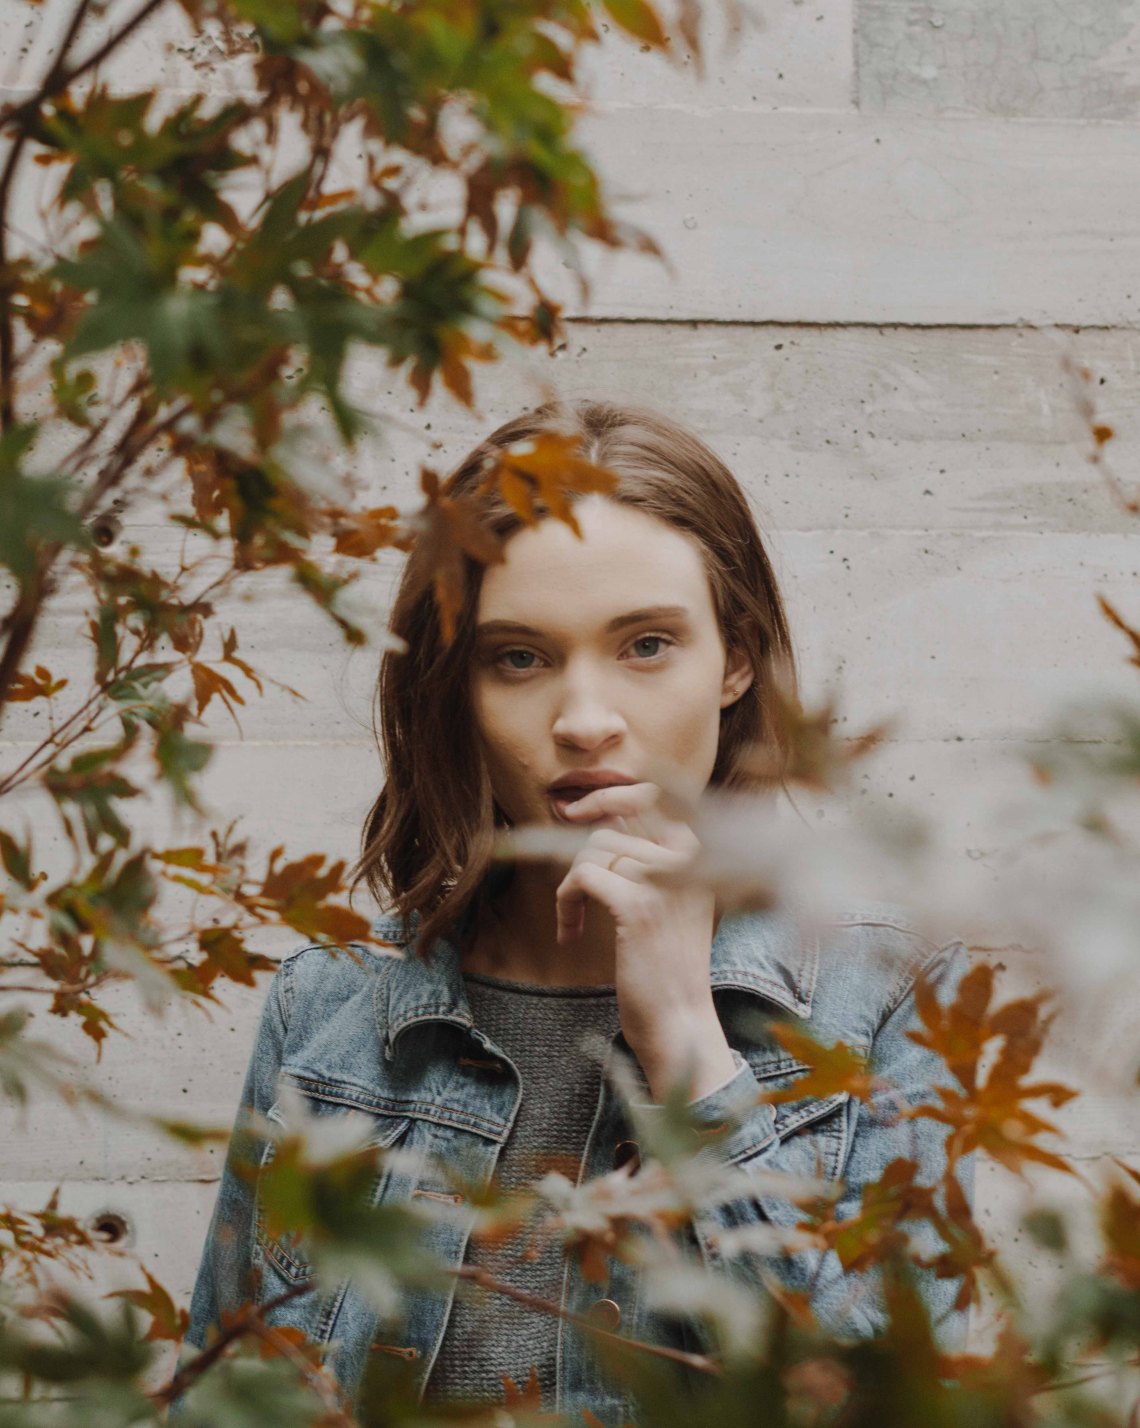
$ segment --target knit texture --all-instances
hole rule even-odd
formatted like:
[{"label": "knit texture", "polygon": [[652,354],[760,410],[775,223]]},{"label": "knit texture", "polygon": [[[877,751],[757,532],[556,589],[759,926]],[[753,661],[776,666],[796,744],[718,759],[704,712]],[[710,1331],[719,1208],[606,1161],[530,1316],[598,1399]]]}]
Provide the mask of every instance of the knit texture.
[{"label": "knit texture", "polygon": [[[559,1170],[575,1183],[600,1092],[601,1066],[595,1053],[599,1037],[609,1042],[620,1027],[615,987],[540,987],[468,972],[464,978],[475,1024],[513,1061],[521,1076],[522,1092],[517,1115],[500,1154],[497,1171],[501,1185],[508,1190],[531,1184],[549,1169]],[[441,1346],[425,1390],[425,1399],[503,1400],[505,1374],[522,1390],[533,1366],[537,1371],[543,1411],[555,1410],[558,1319],[464,1281],[459,1281]],[[537,1228],[550,1207],[540,1204],[517,1235],[495,1246],[469,1238],[463,1263],[483,1267],[501,1281],[556,1303],[561,1303],[564,1268],[562,1244]]]}]

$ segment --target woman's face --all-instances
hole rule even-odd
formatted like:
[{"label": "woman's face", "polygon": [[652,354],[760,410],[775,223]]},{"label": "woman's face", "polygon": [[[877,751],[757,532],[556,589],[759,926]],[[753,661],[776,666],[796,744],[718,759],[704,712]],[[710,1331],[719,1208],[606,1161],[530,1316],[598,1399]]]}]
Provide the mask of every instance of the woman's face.
[{"label": "woman's face", "polygon": [[486,566],[476,612],[477,640],[472,677],[472,703],[497,802],[514,824],[559,820],[548,786],[568,773],[603,769],[637,783],[672,775],[673,786],[693,796],[707,786],[717,755],[720,711],[747,689],[753,673],[744,659],[727,662],[698,542],[656,517],[593,493],[574,506],[583,537],[550,516],[511,535],[504,548],[505,562]]}]

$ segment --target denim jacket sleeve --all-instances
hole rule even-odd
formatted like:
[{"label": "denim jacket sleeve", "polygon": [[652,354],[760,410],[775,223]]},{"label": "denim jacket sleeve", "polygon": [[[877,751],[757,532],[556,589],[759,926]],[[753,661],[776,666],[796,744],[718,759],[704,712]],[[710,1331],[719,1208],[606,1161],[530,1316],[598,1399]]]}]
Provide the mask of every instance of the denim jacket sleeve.
[{"label": "denim jacket sleeve", "polygon": [[[867,1102],[841,1106],[833,1115],[853,1115],[836,1214],[840,1220],[857,1213],[864,1186],[880,1177],[889,1163],[901,1157],[917,1160],[919,1184],[935,1185],[945,1173],[944,1126],[929,1119],[899,1118],[902,1101],[911,1106],[936,1100],[932,1088],[951,1077],[940,1057],[909,1039],[906,1032],[921,1028],[911,979],[903,996],[886,1014],[872,1040],[870,1070],[893,1090],[872,1096]],[[768,1221],[792,1228],[801,1216],[799,1208],[765,1190],[701,1210],[693,1219],[693,1230],[705,1262],[761,1286],[773,1277],[789,1289],[809,1291],[814,1315],[824,1328],[844,1336],[873,1337],[887,1322],[875,1271],[845,1272],[834,1250],[805,1249],[775,1260],[750,1253],[723,1257],[717,1247],[718,1231]],[[746,1059],[736,1050],[737,1075],[689,1105],[700,1125],[728,1121],[729,1133],[712,1150],[744,1169],[784,1169],[771,1106],[760,1099],[761,1086]],[[919,1291],[927,1305],[937,1342],[945,1353],[963,1349],[969,1312],[953,1308],[961,1280],[937,1278],[932,1270],[918,1270]],[[957,983],[970,965],[964,945],[955,942],[932,953],[921,968],[940,1002],[952,1000]],[[926,1257],[940,1252],[946,1246],[928,1221],[910,1220],[905,1225],[914,1246]],[[971,1207],[973,1202],[973,1155],[961,1159],[955,1173]]]},{"label": "denim jacket sleeve", "polygon": [[219,1323],[221,1309],[234,1309],[254,1297],[255,1287],[251,1281],[254,1229],[254,1191],[251,1181],[238,1173],[237,1164],[259,1160],[266,1142],[254,1133],[249,1123],[251,1110],[264,1116],[275,1098],[277,1075],[281,1065],[287,1022],[284,975],[280,968],[271,980],[263,1007],[219,1184],[214,1209],[205,1240],[192,1297],[186,1343],[197,1349],[205,1348],[208,1328]]}]

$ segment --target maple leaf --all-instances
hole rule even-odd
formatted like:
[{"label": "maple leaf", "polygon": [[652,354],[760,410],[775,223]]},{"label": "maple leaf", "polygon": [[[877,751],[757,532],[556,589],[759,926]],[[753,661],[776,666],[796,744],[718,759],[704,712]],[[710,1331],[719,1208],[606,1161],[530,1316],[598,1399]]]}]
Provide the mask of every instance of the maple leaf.
[{"label": "maple leaf", "polygon": [[333,511],[332,529],[335,552],[358,558],[366,558],[374,554],[377,549],[398,544],[402,531],[398,509],[390,505],[367,508],[361,512],[338,510]]},{"label": "maple leaf", "polygon": [[426,466],[421,469],[421,488],[427,497],[424,507],[409,521],[416,534],[416,574],[410,574],[409,587],[415,593],[427,579],[433,583],[444,644],[450,644],[455,634],[455,619],[465,597],[465,576],[464,553],[484,564],[500,563],[504,558],[501,539],[479,518],[474,501],[446,496],[441,489],[438,474]]},{"label": "maple leaf", "polygon": [[342,889],[345,860],[338,860],[322,872],[325,854],[315,853],[277,868],[275,864],[284,851],[284,845],[279,845],[272,850],[258,905],[273,907],[283,921],[305,936],[327,937],[338,943],[366,938],[371,930],[368,919],[346,908],[328,904],[325,899]]},{"label": "maple leaf", "polygon": [[537,525],[540,518],[536,502],[543,503],[551,515],[566,522],[579,538],[582,534],[566,492],[611,494],[620,480],[615,472],[584,459],[579,453],[582,440],[580,435],[545,432],[529,440],[529,444],[516,443],[495,454],[478,490],[480,494],[490,494],[497,488],[503,498],[528,525]]},{"label": "maple leaf", "polygon": [[197,714],[201,715],[216,694],[222,701],[241,728],[230,700],[243,705],[244,699],[230,680],[219,671],[196,661],[189,661],[197,703]]},{"label": "maple leaf", "polygon": [[855,1214],[843,1219],[835,1219],[833,1203],[821,1200],[813,1213],[801,1221],[801,1227],[817,1237],[822,1245],[835,1251],[845,1272],[857,1272],[881,1260],[887,1255],[906,1248],[910,1240],[900,1226],[907,1219],[938,1219],[932,1188],[918,1184],[915,1179],[919,1167],[916,1161],[899,1157],[887,1165],[879,1179],[863,1186],[860,1205]]},{"label": "maple leaf", "polygon": [[223,639],[223,661],[235,665],[256,687],[260,695],[264,693],[263,686],[259,677],[252,667],[246,662],[238,658],[235,653],[238,642],[236,630],[231,626]]},{"label": "maple leaf", "polygon": [[315,1368],[322,1365],[322,1349],[301,1328],[291,1325],[274,1325],[271,1331],[257,1334],[259,1356],[264,1360],[285,1355],[294,1360],[300,1355]]},{"label": "maple leaf", "polygon": [[105,1297],[119,1297],[151,1315],[151,1323],[143,1340],[181,1342],[189,1325],[189,1311],[185,1308],[177,1307],[168,1291],[150,1273],[144,1266],[140,1266],[148,1284],[148,1289],[122,1289],[109,1292]]},{"label": "maple leaf", "polygon": [[[935,1119],[949,1127],[945,1147],[950,1168],[964,1155],[979,1148],[1019,1175],[1025,1162],[1039,1163],[1069,1174],[1075,1173],[1063,1157],[1036,1144],[1036,1136],[1058,1133],[1057,1127],[1025,1106],[1027,1100],[1044,1099],[1056,1108],[1077,1096],[1076,1090],[1053,1081],[1027,1082],[1026,1078],[1040,1050],[1052,1018],[1041,1013],[1048,991],[1013,1000],[991,1010],[995,972],[988,964],[979,963],[963,977],[952,1005],[942,1006],[926,977],[916,980],[915,999],[924,1030],[907,1032],[908,1038],[940,1055],[960,1087],[934,1086],[941,1104],[927,1103],[899,1112],[902,1117]],[[984,1052],[996,1037],[1003,1043],[983,1081],[978,1067]]]},{"label": "maple leaf", "polygon": [[946,1242],[947,1248],[939,1254],[915,1260],[919,1266],[933,1270],[938,1279],[961,1279],[953,1307],[957,1310],[964,1310],[972,1303],[981,1303],[981,1293],[978,1278],[980,1270],[986,1270],[994,1276],[1001,1287],[1012,1293],[1012,1287],[996,1256],[996,1250],[986,1244],[961,1185],[953,1174],[948,1174],[942,1183],[946,1199],[946,1211],[935,1218],[938,1232]]},{"label": "maple leaf", "polygon": [[[1109,1190],[1099,1209],[1100,1226],[1106,1249],[1102,1269],[1132,1291],[1140,1291],[1140,1199],[1127,1184],[1114,1184]],[[1140,1186],[1140,1174],[1118,1160],[1116,1164],[1136,1185]]]},{"label": "maple leaf", "polygon": [[119,1030],[112,1017],[103,1007],[89,1001],[75,1003],[72,1009],[79,1016],[82,1031],[93,1041],[101,1053],[101,1044],[107,1036],[110,1029]]},{"label": "maple leaf", "polygon": [[33,676],[23,672],[17,673],[6,697],[7,702],[30,701],[39,698],[50,698],[69,683],[67,678],[56,680],[44,665],[36,665]]},{"label": "maple leaf", "polygon": [[1000,1328],[994,1351],[990,1354],[941,1355],[938,1371],[941,1376],[954,1381],[967,1393],[994,1397],[1005,1406],[1002,1421],[1017,1425],[1041,1422],[1033,1398],[1049,1383],[1050,1373],[1048,1366],[1036,1360],[1030,1345],[1007,1319]]},{"label": "maple leaf", "polygon": [[274,970],[277,964],[273,959],[248,949],[240,936],[229,927],[210,927],[200,931],[198,935],[199,946],[203,956],[202,960],[192,966],[173,969],[175,978],[183,988],[215,1000],[210,989],[217,978],[222,977],[243,985],[254,986],[256,972]]},{"label": "maple leaf", "polygon": [[771,1023],[771,1033],[784,1050],[810,1067],[807,1076],[799,1077],[792,1085],[762,1094],[762,1101],[773,1104],[796,1101],[809,1096],[821,1098],[844,1092],[866,1101],[881,1084],[868,1070],[866,1054],[860,1048],[853,1048],[842,1042],[827,1046],[815,1040],[801,1028],[791,1023]]}]

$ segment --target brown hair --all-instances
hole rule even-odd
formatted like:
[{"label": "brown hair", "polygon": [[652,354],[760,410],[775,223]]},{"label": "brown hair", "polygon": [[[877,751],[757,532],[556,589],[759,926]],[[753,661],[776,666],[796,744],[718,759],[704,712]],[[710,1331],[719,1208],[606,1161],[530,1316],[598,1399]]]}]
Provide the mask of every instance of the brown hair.
[{"label": "brown hair", "polygon": [[[702,551],[725,648],[746,651],[756,674],[748,690],[721,713],[720,739],[710,785],[756,791],[782,786],[787,753],[783,723],[775,717],[777,686],[783,697],[796,699],[796,664],[784,607],[771,565],[743,491],[724,463],[695,434],[648,407],[583,399],[550,401],[503,424],[473,449],[441,486],[448,498],[470,502],[479,519],[504,541],[525,523],[496,489],[476,495],[495,450],[548,433],[579,436],[579,457],[611,471],[620,479],[608,499],[650,513],[695,538]],[[418,911],[422,951],[492,894],[486,884],[496,830],[510,823],[493,797],[469,697],[469,670],[474,647],[475,614],[484,565],[464,554],[464,596],[451,645],[445,645],[432,582],[419,546],[409,556],[393,605],[389,627],[407,643],[406,654],[389,649],[382,655],[375,701],[386,780],[364,823],[361,855],[352,871],[352,890],[363,878],[382,907],[386,901],[404,920]],[[777,772],[764,776],[743,766],[742,755],[763,746]]]}]

